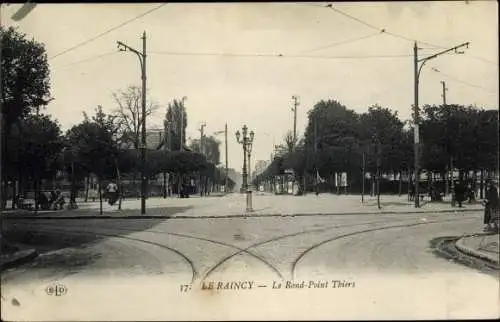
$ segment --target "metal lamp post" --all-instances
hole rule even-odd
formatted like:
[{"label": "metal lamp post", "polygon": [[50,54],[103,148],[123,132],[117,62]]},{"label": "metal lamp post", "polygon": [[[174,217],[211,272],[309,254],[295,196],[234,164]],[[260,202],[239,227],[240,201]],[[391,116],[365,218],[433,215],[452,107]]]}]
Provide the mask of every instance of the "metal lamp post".
[{"label": "metal lamp post", "polygon": [[249,134],[248,129],[245,124],[242,129],[241,135],[239,129],[236,133],[237,142],[243,146],[243,175],[242,173],[243,179],[243,188],[246,194],[246,211],[248,212],[253,211],[252,206],[251,192],[248,188],[247,173],[247,158],[248,154],[247,149],[252,145],[254,134],[252,130]]},{"label": "metal lamp post", "polygon": [[120,51],[130,51],[134,53],[138,56],[141,68],[142,88],[142,101],[141,136],[141,180],[141,214],[145,214],[146,210],[146,200],[147,180],[145,171],[146,157],[146,32],[144,31],[142,36],[143,44],[143,48],[142,52],[132,48],[129,46],[119,41],[118,42],[118,47]]},{"label": "metal lamp post", "polygon": [[247,148],[248,162],[248,172],[250,184],[250,188],[253,184],[252,183],[253,178],[252,174],[251,159],[252,146],[253,144],[254,133],[252,130],[250,133],[250,139],[248,143],[249,143]]},{"label": "metal lamp post", "polygon": [[420,147],[419,128],[420,124],[419,97],[419,84],[421,71],[426,62],[439,56],[452,51],[458,54],[463,54],[463,52],[457,50],[461,48],[469,46],[469,42],[464,43],[454,47],[442,51],[432,55],[421,58],[418,57],[418,48],[416,41],[414,45],[414,103],[413,107],[414,111],[413,115],[414,129],[414,151],[415,163],[414,167],[415,179],[415,209],[420,207],[419,197],[420,159]]}]

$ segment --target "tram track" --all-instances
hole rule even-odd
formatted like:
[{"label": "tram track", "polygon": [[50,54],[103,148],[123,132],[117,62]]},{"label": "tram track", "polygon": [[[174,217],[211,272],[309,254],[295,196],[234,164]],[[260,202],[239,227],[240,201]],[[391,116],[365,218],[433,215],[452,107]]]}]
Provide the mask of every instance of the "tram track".
[{"label": "tram track", "polygon": [[[458,219],[451,219],[447,220],[441,220],[412,223],[401,225],[394,225],[383,227],[374,228],[366,229],[360,231],[356,231],[340,235],[330,238],[324,240],[311,246],[301,253],[299,255],[293,262],[291,267],[292,279],[294,279],[296,270],[299,263],[308,254],[312,251],[318,248],[331,242],[354,236],[372,232],[392,229],[399,228],[404,228],[425,225],[436,224],[448,222],[454,222]],[[470,218],[464,218],[470,220],[474,220],[476,219]]]},{"label": "tram track", "polygon": [[[250,250],[281,240],[311,234],[328,232],[333,229],[350,228],[361,226],[384,224],[388,219],[392,222],[396,222],[413,221],[402,225],[395,225],[371,228],[339,235],[325,239],[312,245],[298,255],[292,263],[291,270],[292,280],[299,264],[307,254],[325,244],[353,236],[375,231],[405,227],[446,222],[458,220],[456,218],[445,220],[441,220],[421,222],[414,223],[420,218],[377,218],[377,220],[366,221],[353,224],[337,224],[324,227],[305,230],[278,236],[243,247],[212,239],[185,234],[153,229],[141,231],[141,233],[145,233],[159,235],[166,235],[200,241],[234,249],[237,251],[224,257],[206,270],[203,274],[199,274],[193,262],[187,255],[176,249],[166,245],[148,240],[114,234],[102,231],[106,230],[128,232],[139,232],[135,229],[129,229],[121,227],[97,228],[101,231],[86,231],[67,225],[60,225],[61,228],[70,228],[64,231],[53,229],[41,229],[48,232],[62,233],[73,232],[83,234],[92,234],[98,236],[120,238],[127,240],[153,245],[177,254],[191,267],[192,273],[192,283],[199,277],[202,282],[218,270],[222,265],[236,256],[243,254],[248,255],[256,259],[267,267],[272,270],[277,277],[283,280],[284,278],[283,274],[278,267],[262,256]],[[53,223],[47,224],[38,222],[36,223],[29,223],[29,225],[40,227],[54,227]],[[428,216],[429,217],[438,218],[441,216]]]}]

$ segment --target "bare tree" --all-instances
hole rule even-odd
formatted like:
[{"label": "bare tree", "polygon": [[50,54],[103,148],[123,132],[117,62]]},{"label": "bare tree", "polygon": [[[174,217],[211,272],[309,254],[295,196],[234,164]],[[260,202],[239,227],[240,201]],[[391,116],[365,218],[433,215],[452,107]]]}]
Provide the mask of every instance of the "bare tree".
[{"label": "bare tree", "polygon": [[[122,90],[117,93],[113,93],[113,97],[118,107],[114,111],[114,116],[116,116],[116,122],[121,125],[119,128],[121,133],[118,134],[121,139],[121,144],[130,146],[136,149],[139,148],[142,126],[142,90],[139,86],[131,85],[124,90]],[[146,117],[152,115],[155,111],[159,109],[159,105],[150,98],[146,97]],[[137,169],[134,167],[132,180],[134,189],[136,191],[137,197],[139,196],[136,185]]]},{"label": "bare tree", "polygon": [[294,137],[294,135],[292,131],[288,131],[285,136],[284,139],[285,146],[287,154],[292,152],[294,148],[296,143]]},{"label": "bare tree", "polygon": [[[133,145],[136,150],[139,146],[141,130],[142,130],[142,91],[140,87],[132,85],[117,93],[113,93],[113,97],[117,105],[117,108],[114,112],[119,122],[122,126],[123,133],[122,134],[124,141],[128,141],[128,143]],[[147,98],[146,109],[146,117],[151,115],[159,109],[159,105],[150,99]]]}]

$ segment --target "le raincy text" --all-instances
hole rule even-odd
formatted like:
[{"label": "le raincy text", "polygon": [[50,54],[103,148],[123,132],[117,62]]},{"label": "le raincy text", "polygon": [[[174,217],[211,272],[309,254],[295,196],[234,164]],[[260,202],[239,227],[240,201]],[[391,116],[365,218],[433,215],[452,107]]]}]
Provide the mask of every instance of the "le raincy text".
[{"label": "le raincy text", "polygon": [[354,281],[342,280],[313,280],[291,281],[274,281],[271,283],[257,283],[254,281],[250,281],[203,281],[201,284],[201,290],[250,290],[258,288],[283,289],[308,289],[347,288],[353,288],[356,286]]}]

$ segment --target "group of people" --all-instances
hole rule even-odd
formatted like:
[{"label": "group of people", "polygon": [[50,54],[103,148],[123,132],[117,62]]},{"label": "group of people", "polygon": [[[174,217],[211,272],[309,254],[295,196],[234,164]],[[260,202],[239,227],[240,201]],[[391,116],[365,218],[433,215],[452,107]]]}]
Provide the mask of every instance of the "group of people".
[{"label": "group of people", "polygon": [[[66,201],[64,196],[58,188],[49,192],[45,191],[40,191],[36,199],[36,204],[37,208],[44,210],[54,210],[63,209],[64,205],[65,205]],[[25,209],[33,206],[33,204],[27,205],[24,198],[21,194],[17,194],[15,200],[15,204],[18,209]]]},{"label": "group of people", "polygon": [[[495,184],[491,179],[486,184],[486,192],[485,199],[483,203],[485,207],[484,212],[484,218],[485,230],[492,230],[497,231],[499,228],[499,199],[498,190]],[[458,205],[458,207],[462,207],[463,202],[467,201],[471,204],[475,199],[475,188],[473,184],[465,185],[462,181],[457,181],[454,186],[452,193],[452,206]],[[439,190],[436,186],[431,186],[429,193],[432,201],[438,201],[442,200],[441,192]],[[411,184],[409,194],[409,200],[414,200],[415,196],[415,186]]]}]

